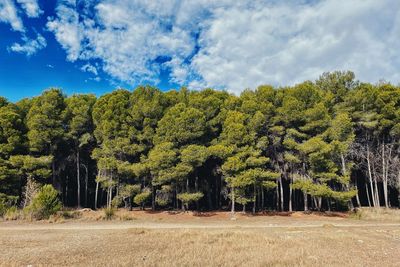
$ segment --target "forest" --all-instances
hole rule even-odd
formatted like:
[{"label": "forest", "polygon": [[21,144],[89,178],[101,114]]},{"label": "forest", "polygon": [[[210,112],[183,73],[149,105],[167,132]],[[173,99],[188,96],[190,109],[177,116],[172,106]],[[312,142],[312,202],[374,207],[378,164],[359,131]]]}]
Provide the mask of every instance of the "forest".
[{"label": "forest", "polygon": [[139,86],[133,91],[119,89],[98,97],[91,94],[79,94],[67,96],[58,88],[47,89],[39,96],[23,99],[14,103],[0,96],[0,206],[22,208],[28,206],[35,191],[46,185],[52,185],[64,207],[86,207],[94,209],[105,207],[117,207],[162,210],[196,210],[200,211],[219,210],[243,211],[348,210],[363,206],[378,207],[399,207],[400,193],[400,87],[383,81],[374,84],[358,81],[351,71],[337,71],[323,74],[315,81],[307,81],[287,87],[260,86],[254,90],[246,89],[238,96],[224,91],[207,88],[198,92],[183,88],[164,92],[152,86]]}]

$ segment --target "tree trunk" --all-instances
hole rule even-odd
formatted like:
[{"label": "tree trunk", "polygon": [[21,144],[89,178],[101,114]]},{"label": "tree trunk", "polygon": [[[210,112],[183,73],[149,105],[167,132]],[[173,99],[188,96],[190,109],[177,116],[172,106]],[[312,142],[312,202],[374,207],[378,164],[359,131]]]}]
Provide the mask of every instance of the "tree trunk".
[{"label": "tree trunk", "polygon": [[328,197],[327,202],[328,211],[331,211],[331,199],[329,198]]},{"label": "tree trunk", "polygon": [[264,189],[265,188],[261,187],[261,210],[264,211]]},{"label": "tree trunk", "polygon": [[[345,159],[343,153],[340,153],[342,168],[342,174],[343,176],[347,176],[347,173]],[[348,206],[349,210],[353,210],[354,208],[351,198],[348,203]],[[346,191],[349,191],[349,185],[345,184],[347,185],[344,186]]]},{"label": "tree trunk", "polygon": [[371,169],[370,157],[369,146],[367,146],[367,164],[368,174],[370,185],[372,200],[373,206],[376,207],[377,205],[376,200],[376,196],[374,191],[373,182],[372,174]]},{"label": "tree trunk", "polygon": [[57,188],[56,180],[55,171],[56,167],[55,164],[55,160],[53,157],[52,164],[52,183],[55,188]]},{"label": "tree trunk", "polygon": [[318,197],[318,210],[321,211],[322,207],[322,197]]},{"label": "tree trunk", "polygon": [[254,182],[254,188],[253,203],[253,214],[255,214],[256,210],[256,202],[257,198],[256,196],[257,192],[256,189],[256,185]]},{"label": "tree trunk", "polygon": [[89,206],[88,205],[87,201],[88,195],[88,167],[84,165],[85,167],[85,207]]},{"label": "tree trunk", "polygon": [[153,185],[152,186],[152,210],[155,211],[155,189]]},{"label": "tree trunk", "polygon": [[384,195],[385,207],[388,208],[389,208],[388,201],[388,185],[387,172],[386,168],[388,168],[388,166],[386,166],[385,155],[385,144],[383,140],[382,147],[382,173],[383,187]]},{"label": "tree trunk", "polygon": [[360,207],[361,207],[361,204],[359,196],[358,187],[356,184],[355,187],[357,191],[356,196],[357,206]]},{"label": "tree trunk", "polygon": [[80,197],[80,157],[79,148],[76,155],[77,159],[76,157],[77,177],[77,207],[80,208],[80,202],[81,204]]},{"label": "tree trunk", "polygon": [[367,183],[365,183],[366,193],[368,202],[368,206],[371,207],[370,195],[369,192]]},{"label": "tree trunk", "polygon": [[374,184],[375,190],[374,188],[375,194],[375,202],[378,208],[380,207],[379,191],[378,188],[377,179],[375,175],[374,177]]},{"label": "tree trunk", "polygon": [[303,192],[304,200],[304,211],[308,211],[308,197],[306,192]]},{"label": "tree trunk", "polygon": [[290,178],[289,193],[289,212],[292,212],[293,211],[292,204],[292,178]]},{"label": "tree trunk", "polygon": [[[198,176],[196,173],[195,182],[195,191],[198,192]],[[199,210],[199,202],[197,199],[196,204],[196,210]]]},{"label": "tree trunk", "polygon": [[96,185],[95,198],[94,208],[96,211],[97,207],[98,193],[99,183],[100,182],[96,181]]},{"label": "tree trunk", "polygon": [[283,189],[282,178],[281,176],[279,181],[280,197],[280,210],[283,211],[284,211],[284,202]]},{"label": "tree trunk", "polygon": [[231,192],[231,202],[232,200],[231,209],[231,213],[234,214],[235,212],[235,198],[234,187],[232,187]]},{"label": "tree trunk", "polygon": [[319,205],[318,207],[318,203],[317,200],[315,196],[312,196],[313,203],[314,205],[314,209],[317,208],[318,210]]}]

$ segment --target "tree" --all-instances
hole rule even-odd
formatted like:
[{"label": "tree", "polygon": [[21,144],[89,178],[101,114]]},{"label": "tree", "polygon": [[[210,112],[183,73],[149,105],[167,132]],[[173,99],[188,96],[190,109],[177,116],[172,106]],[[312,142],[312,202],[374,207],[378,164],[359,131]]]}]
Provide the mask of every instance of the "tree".
[{"label": "tree", "polygon": [[[133,127],[129,127],[129,122],[132,120],[129,112],[130,104],[130,92],[120,89],[99,98],[93,106],[93,119],[95,127],[94,135],[98,143],[98,147],[93,150],[92,157],[97,161],[98,173],[96,181],[96,188],[100,183],[102,188],[107,190],[107,206],[111,208],[111,203],[114,189],[118,187],[120,180],[126,178],[127,173],[124,171],[120,172],[122,164],[123,167],[130,158],[138,153],[137,146],[131,142],[131,138],[136,131]],[[97,199],[95,196],[95,208],[97,205]],[[96,195],[97,197],[97,188]]]},{"label": "tree", "polygon": [[[92,112],[96,99],[95,95],[75,95],[66,99],[66,117],[68,121],[68,131],[67,136],[71,141],[75,155],[76,166],[77,194],[77,206],[80,207],[81,203],[80,173],[81,167],[81,151],[94,142],[93,132],[94,128],[92,118]],[[87,197],[88,179],[85,180],[85,205],[87,205]],[[87,165],[86,167],[86,177],[88,177]]]},{"label": "tree", "polygon": [[65,119],[64,115],[65,107],[64,97],[60,89],[49,89],[40,96],[34,99],[27,115],[27,120],[29,147],[31,152],[37,155],[47,155],[52,156],[52,169],[53,185],[60,190],[60,181],[57,180],[57,171],[56,166],[57,160],[62,156],[59,147],[64,140],[65,134]]}]

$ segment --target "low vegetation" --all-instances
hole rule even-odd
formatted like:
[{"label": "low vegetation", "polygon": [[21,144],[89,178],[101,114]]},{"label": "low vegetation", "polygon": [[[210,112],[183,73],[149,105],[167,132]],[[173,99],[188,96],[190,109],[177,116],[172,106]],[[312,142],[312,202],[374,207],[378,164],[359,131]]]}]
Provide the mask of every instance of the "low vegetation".
[{"label": "low vegetation", "polygon": [[354,211],[349,217],[364,220],[386,221],[389,221],[400,222],[400,209],[390,209],[382,208],[378,209],[370,208],[359,208]]}]

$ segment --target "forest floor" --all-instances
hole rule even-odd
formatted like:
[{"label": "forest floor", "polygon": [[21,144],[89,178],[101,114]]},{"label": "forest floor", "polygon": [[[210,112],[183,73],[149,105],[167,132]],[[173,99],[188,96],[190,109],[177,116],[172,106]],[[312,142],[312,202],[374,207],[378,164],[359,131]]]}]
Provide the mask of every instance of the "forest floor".
[{"label": "forest floor", "polygon": [[137,211],[129,212],[121,210],[115,214],[114,220],[108,221],[103,220],[101,211],[82,210],[74,219],[54,219],[47,221],[32,222],[24,221],[8,221],[0,222],[0,265],[35,266],[47,265],[70,266],[181,266],[345,266],[400,266],[400,219],[393,215],[391,219],[377,216],[359,220],[346,213],[319,213],[305,214],[300,212],[290,213],[273,213],[252,215],[237,213],[234,218],[227,212],[190,213]]}]

